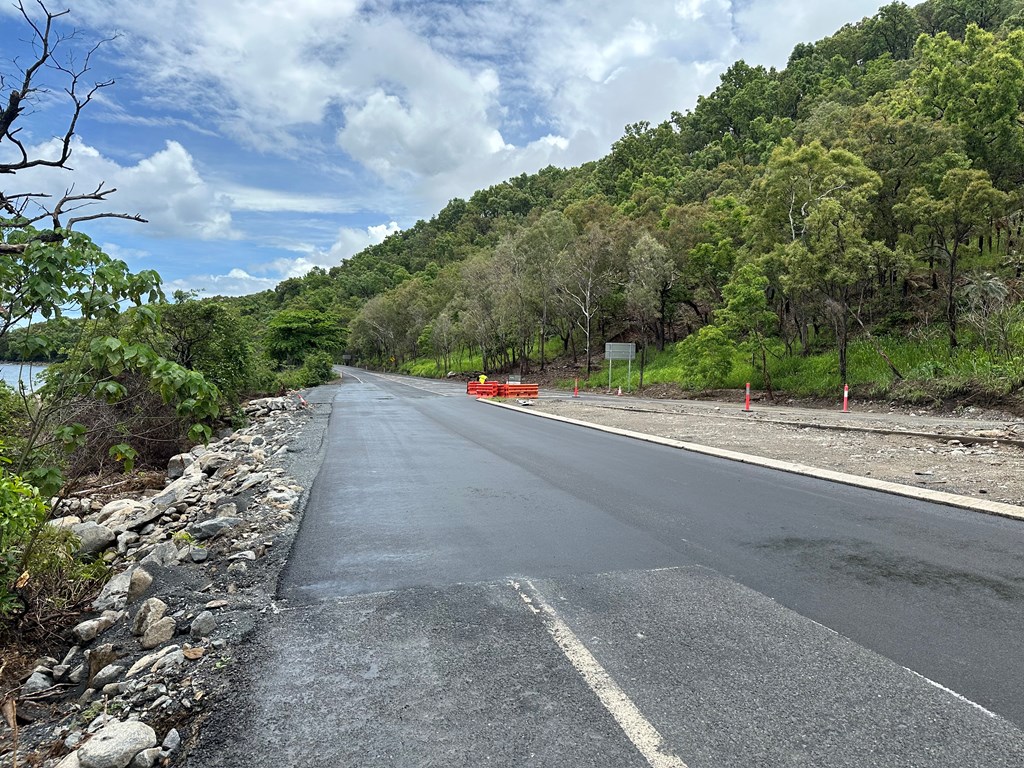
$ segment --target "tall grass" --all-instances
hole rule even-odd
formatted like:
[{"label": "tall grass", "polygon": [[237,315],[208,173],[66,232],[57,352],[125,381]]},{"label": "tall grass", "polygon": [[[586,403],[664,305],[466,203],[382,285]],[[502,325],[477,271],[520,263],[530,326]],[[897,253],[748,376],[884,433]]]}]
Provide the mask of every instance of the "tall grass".
[{"label": "tall grass", "polygon": [[[825,397],[838,395],[845,383],[862,396],[893,397],[915,401],[935,401],[967,393],[996,398],[1012,394],[1024,385],[1024,356],[1006,360],[976,347],[960,349],[951,356],[945,336],[934,335],[930,338],[887,337],[877,341],[904,378],[899,381],[871,343],[862,340],[851,342],[848,351],[848,382],[839,381],[837,352],[832,348],[825,348],[807,356],[787,355],[781,342],[771,348],[769,368],[774,390],[798,397]],[[649,347],[644,374],[644,387],[660,384],[673,384],[685,389],[700,389],[693,385],[693,376],[676,345],[668,345],[662,352]],[[743,389],[748,381],[758,391],[766,386],[759,365],[753,364],[750,355],[736,348],[733,353],[731,369],[718,388]],[[627,364],[617,361],[613,364],[611,387],[635,390],[639,384],[640,354],[633,364],[632,381],[627,381]],[[608,370],[606,362],[603,369],[594,373],[585,383],[592,388],[608,387]]]}]

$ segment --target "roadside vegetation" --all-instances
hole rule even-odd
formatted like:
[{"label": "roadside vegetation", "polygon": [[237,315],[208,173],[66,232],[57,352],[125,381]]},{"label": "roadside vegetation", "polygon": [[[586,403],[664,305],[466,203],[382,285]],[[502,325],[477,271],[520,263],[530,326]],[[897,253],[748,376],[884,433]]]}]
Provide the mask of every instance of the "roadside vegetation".
[{"label": "roadside vegetation", "polygon": [[[91,219],[113,217],[145,224],[139,216],[121,213],[104,185],[55,200],[19,184],[22,171],[40,164],[67,168],[78,122],[112,82],[92,79],[89,42],[68,33],[66,14],[19,2],[28,43],[0,75],[0,159],[0,359],[51,362],[38,392],[0,390],[0,614],[5,632],[38,625],[40,615],[69,610],[104,578],[104,565],[77,559],[74,539],[45,528],[53,500],[122,473],[165,466],[167,458],[241,419],[238,404],[248,397],[326,382],[340,361],[434,377],[456,372],[546,374],[606,387],[605,342],[635,342],[634,382],[625,382],[626,365],[616,364],[612,386],[667,385],[696,393],[752,385],[770,395],[835,397],[847,383],[860,395],[922,404],[973,401],[1021,407],[1024,329],[1024,0],[929,0],[912,8],[898,1],[822,40],[797,46],[782,71],[735,62],[692,111],[629,126],[607,156],[571,169],[548,167],[451,201],[438,213],[335,266],[283,281],[273,290],[245,297],[166,296],[155,271],[137,272],[102,251],[82,230]],[[67,129],[55,158],[27,155],[17,133],[43,98],[64,99]]]},{"label": "roadside vegetation", "polygon": [[[232,304],[181,293],[166,297],[156,271],[131,272],[127,264],[104,253],[80,228],[91,220],[115,218],[146,224],[141,217],[116,211],[113,191],[102,185],[55,199],[18,183],[27,169],[69,167],[75,132],[89,107],[113,82],[93,79],[93,56],[104,41],[83,41],[68,23],[68,11],[50,11],[42,3],[17,3],[25,33],[25,51],[12,53],[0,78],[0,98],[6,107],[0,116],[0,173],[6,181],[0,195],[0,360],[50,362],[39,387],[13,389],[0,382],[0,643],[51,643],[108,576],[105,562],[80,556],[78,539],[68,530],[46,525],[59,501],[91,487],[143,488],[148,479],[137,470],[166,468],[167,459],[241,419],[240,401],[249,396],[322,383],[333,378],[331,351],[341,347],[337,327],[316,318],[311,333],[302,312],[280,313],[262,334],[256,321]],[[63,99],[66,132],[56,140],[56,154],[36,157],[21,137],[41,101]]]},{"label": "roadside vegetation", "polygon": [[292,312],[323,316],[340,329],[344,352],[363,365],[428,375],[481,371],[528,374],[546,370],[555,357],[598,382],[605,342],[636,342],[644,384],[666,381],[693,391],[752,384],[767,391],[831,397],[846,383],[870,395],[930,402],[966,397],[1017,405],[1024,315],[1021,300],[1024,152],[1024,5],[1018,0],[930,0],[912,8],[898,1],[824,39],[796,46],[782,71],[736,62],[692,112],[673,114],[661,124],[631,124],[607,156],[574,169],[548,168],[481,190],[329,270],[319,269],[262,294],[229,301],[243,313],[267,321]]}]

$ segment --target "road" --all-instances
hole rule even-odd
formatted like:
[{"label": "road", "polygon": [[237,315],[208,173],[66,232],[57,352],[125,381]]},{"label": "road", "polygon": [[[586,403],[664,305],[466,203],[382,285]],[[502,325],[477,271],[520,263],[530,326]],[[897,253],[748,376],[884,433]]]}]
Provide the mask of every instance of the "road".
[{"label": "road", "polygon": [[220,742],[204,747],[203,766],[687,766],[1024,766],[1024,634],[1024,526],[1015,522],[742,465],[488,407],[464,396],[460,386],[348,371],[334,401],[328,450],[280,589],[280,613],[271,620],[243,674],[237,713]]}]

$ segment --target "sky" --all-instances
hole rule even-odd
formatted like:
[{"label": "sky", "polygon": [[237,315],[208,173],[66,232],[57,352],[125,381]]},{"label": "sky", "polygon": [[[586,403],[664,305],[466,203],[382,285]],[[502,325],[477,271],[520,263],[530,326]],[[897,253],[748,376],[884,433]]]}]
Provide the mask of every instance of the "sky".
[{"label": "sky", "polygon": [[[4,191],[89,191],[101,182],[118,190],[104,210],[141,215],[149,224],[107,219],[80,226],[109,254],[125,260],[133,270],[157,269],[167,290],[196,290],[202,295],[240,295],[265,290],[318,265],[329,268],[383,238],[436,213],[451,199],[549,165],[570,167],[605,156],[628,124],[644,120],[656,123],[695,107],[698,95],[713,92],[723,71],[736,60],[782,68],[795,44],[816,40],[876,12],[881,0],[635,0],[103,0],[45,0],[51,10],[71,9],[60,21],[64,32],[78,30],[56,53],[80,57],[96,41],[105,40],[91,60],[93,80],[113,79],[80,118],[69,170],[37,170],[3,178]],[[52,153],[69,115],[57,88],[40,95],[19,122],[22,140],[42,155]],[[0,2],[0,72],[10,73],[30,59],[29,29],[8,0]],[[38,19],[37,0],[24,1]]]}]

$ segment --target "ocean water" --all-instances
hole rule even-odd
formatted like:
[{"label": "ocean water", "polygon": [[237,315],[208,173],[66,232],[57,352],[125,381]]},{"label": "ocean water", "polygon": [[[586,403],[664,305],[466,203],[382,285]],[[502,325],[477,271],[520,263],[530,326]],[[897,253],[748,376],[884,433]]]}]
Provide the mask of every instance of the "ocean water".
[{"label": "ocean water", "polygon": [[46,366],[43,364],[18,364],[4,363],[0,362],[0,380],[12,387],[16,388],[20,379],[25,381],[27,385],[31,379],[36,376],[44,370]]}]

